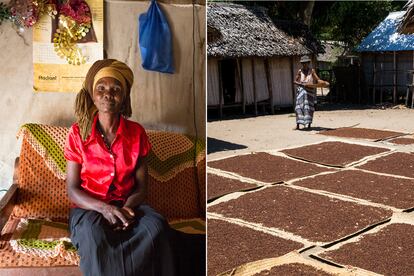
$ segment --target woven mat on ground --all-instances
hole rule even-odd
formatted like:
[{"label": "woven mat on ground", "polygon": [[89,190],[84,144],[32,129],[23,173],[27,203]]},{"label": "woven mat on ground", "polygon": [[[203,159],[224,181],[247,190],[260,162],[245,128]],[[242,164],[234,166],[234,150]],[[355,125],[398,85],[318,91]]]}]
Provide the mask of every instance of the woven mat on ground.
[{"label": "woven mat on ground", "polygon": [[[357,275],[346,268],[341,268],[329,265],[309,258],[305,258],[297,252],[293,251],[282,256],[273,258],[269,258],[245,264],[221,274],[218,276],[227,276],[231,275],[246,276],[260,276],[265,275],[269,276],[273,275],[294,276],[300,275],[313,276],[332,275],[353,276]],[[370,274],[361,274],[360,275],[370,276]],[[354,271],[357,269],[353,268],[351,269]]]},{"label": "woven mat on ground", "polygon": [[282,181],[286,181],[300,177],[308,176],[331,170],[331,169],[322,167],[307,163],[263,152],[245,154],[208,162],[209,167],[229,172],[235,173],[241,176],[253,179],[258,181],[275,184]]},{"label": "woven mat on ground", "polygon": [[332,261],[338,264],[357,267],[383,275],[414,275],[414,268],[412,261],[414,258],[413,241],[414,231],[414,225],[403,223],[391,223],[376,232],[363,235],[359,239],[342,245],[338,248],[316,254],[326,260]]},{"label": "woven mat on ground", "polygon": [[207,197],[208,201],[212,201],[222,196],[235,192],[248,191],[253,189],[257,189],[259,186],[255,184],[244,182],[234,179],[224,177],[216,175],[209,173],[207,177],[208,179],[208,186]]},{"label": "woven mat on ground", "polygon": [[403,135],[405,134],[400,132],[382,130],[362,128],[345,127],[341,128],[319,132],[318,134],[329,136],[341,137],[348,138],[365,139],[373,141],[379,141],[396,137]]},{"label": "woven mat on ground", "polygon": [[414,153],[396,152],[395,153],[372,160],[358,167],[362,169],[380,173],[384,173],[392,175],[403,176],[411,178],[414,178],[414,172],[413,168],[414,160]]},{"label": "woven mat on ground", "polygon": [[377,147],[367,146],[356,144],[332,141],[331,141],[308,145],[296,148],[287,149],[280,151],[291,157],[328,166],[337,167],[345,167],[372,155],[375,155],[389,151],[389,149]]},{"label": "woven mat on ground", "polygon": [[409,136],[405,137],[395,138],[391,140],[386,141],[388,142],[399,145],[410,145],[414,144],[414,138],[412,136]]}]

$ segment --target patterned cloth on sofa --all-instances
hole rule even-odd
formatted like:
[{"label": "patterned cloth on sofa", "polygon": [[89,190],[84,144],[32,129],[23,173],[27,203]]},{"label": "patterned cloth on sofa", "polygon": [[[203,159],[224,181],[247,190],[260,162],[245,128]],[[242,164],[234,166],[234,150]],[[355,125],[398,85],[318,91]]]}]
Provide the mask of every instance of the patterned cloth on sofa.
[{"label": "patterned cloth on sofa", "polygon": [[[37,267],[78,265],[79,261],[79,257],[74,251],[69,239],[69,234],[67,230],[68,225],[64,223],[56,223],[44,220],[36,220],[17,218],[12,217],[8,222],[2,232],[2,236],[9,239],[9,242],[3,241],[0,242],[0,267],[24,267],[37,266]],[[201,219],[187,219],[185,220],[176,220],[170,222],[171,228],[186,234],[206,234],[205,220]]]},{"label": "patterned cloth on sofa", "polygon": [[[19,190],[16,204],[11,217],[2,232],[2,241],[0,241],[0,267],[33,266],[64,266],[77,264],[77,256],[70,255],[70,243],[62,243],[65,239],[64,235],[54,240],[49,239],[47,245],[44,238],[51,233],[62,233],[63,224],[56,224],[58,229],[53,230],[51,221],[63,223],[67,223],[70,203],[67,196],[65,181],[66,162],[63,156],[63,148],[68,130],[67,128],[41,125],[37,124],[27,124],[22,126],[18,136],[23,139],[19,165],[19,175],[18,180]],[[148,157],[149,171],[149,190],[147,203],[167,218],[172,227],[182,232],[196,234],[205,233],[205,226],[204,222],[205,210],[203,199],[205,186],[205,145],[189,136],[159,131],[147,131],[153,149]],[[50,251],[46,254],[45,247]],[[32,240],[26,238],[31,235]],[[42,247],[43,253],[40,249],[35,247]]]}]

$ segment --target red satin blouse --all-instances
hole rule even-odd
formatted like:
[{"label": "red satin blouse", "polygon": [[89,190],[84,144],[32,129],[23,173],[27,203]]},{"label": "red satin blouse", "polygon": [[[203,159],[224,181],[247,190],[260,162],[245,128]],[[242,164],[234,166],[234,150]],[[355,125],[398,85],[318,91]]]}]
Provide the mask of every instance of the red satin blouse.
[{"label": "red satin blouse", "polygon": [[125,119],[121,116],[116,136],[111,146],[112,153],[108,150],[100,133],[96,126],[99,117],[96,115],[93,121],[91,135],[84,141],[82,141],[79,128],[76,123],[70,128],[66,143],[64,150],[64,155],[67,160],[78,163],[82,165],[80,176],[81,180],[81,187],[92,196],[105,202],[115,201],[122,201],[123,204],[134,188],[135,174],[135,168],[140,157],[145,157],[149,152],[151,147],[144,129],[140,124]]}]

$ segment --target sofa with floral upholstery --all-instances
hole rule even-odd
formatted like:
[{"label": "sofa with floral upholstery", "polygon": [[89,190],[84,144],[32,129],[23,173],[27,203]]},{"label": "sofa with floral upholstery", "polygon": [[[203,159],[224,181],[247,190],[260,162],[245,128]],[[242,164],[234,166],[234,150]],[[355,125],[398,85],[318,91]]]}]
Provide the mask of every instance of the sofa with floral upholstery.
[{"label": "sofa with floral upholstery", "polygon": [[[66,162],[63,156],[63,150],[68,128],[36,124],[26,124],[21,127],[18,136],[22,141],[20,157],[16,158],[13,183],[0,203],[0,227],[1,231],[0,248],[0,275],[81,275],[78,265],[80,259],[70,241],[67,226],[70,203],[67,196],[65,181]],[[205,143],[199,139],[176,133],[148,130],[148,135],[152,145],[152,149],[148,157],[149,177],[147,203],[163,215],[174,229],[175,236],[173,244],[178,256],[179,271],[181,275],[200,274],[204,271],[205,246],[204,242],[205,224]]]}]

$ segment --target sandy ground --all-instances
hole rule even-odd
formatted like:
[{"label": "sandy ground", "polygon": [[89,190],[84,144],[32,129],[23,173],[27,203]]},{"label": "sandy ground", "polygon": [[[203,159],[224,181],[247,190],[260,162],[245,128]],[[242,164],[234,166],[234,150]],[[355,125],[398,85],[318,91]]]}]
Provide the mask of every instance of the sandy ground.
[{"label": "sandy ground", "polygon": [[404,108],[402,109],[355,109],[320,111],[316,111],[314,117],[314,122],[310,131],[302,131],[292,130],[295,126],[295,113],[261,116],[248,118],[217,121],[207,123],[208,141],[208,159],[213,160],[228,156],[255,151],[273,150],[313,143],[326,140],[328,137],[321,135],[316,135],[317,132],[326,128],[334,128],[358,125],[358,127],[381,129],[413,133],[414,131],[414,110]]}]

